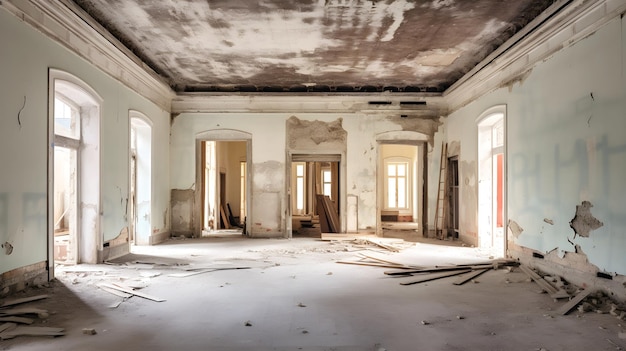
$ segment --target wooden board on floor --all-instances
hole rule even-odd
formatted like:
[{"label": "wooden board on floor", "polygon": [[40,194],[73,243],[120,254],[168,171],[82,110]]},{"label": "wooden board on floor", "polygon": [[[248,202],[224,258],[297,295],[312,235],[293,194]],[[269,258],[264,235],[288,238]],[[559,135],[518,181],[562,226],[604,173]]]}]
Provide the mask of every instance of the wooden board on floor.
[{"label": "wooden board on floor", "polygon": [[564,305],[558,310],[558,313],[565,315],[569,314],[579,303],[592,293],[592,289],[581,290],[577,295]]},{"label": "wooden board on floor", "polygon": [[15,323],[28,324],[32,324],[34,321],[34,319],[23,317],[12,316],[8,316],[6,317],[0,317],[0,322],[8,322]]},{"label": "wooden board on floor", "polygon": [[43,309],[35,308],[6,308],[0,310],[0,316],[15,316],[29,314],[35,314],[40,315],[38,314],[48,313],[48,311]]},{"label": "wooden board on floor", "polygon": [[518,267],[525,273],[533,280],[547,293],[552,295],[558,292],[558,289],[544,279],[531,269],[529,267],[521,265],[523,266]]},{"label": "wooden board on floor", "polygon": [[223,206],[220,205],[220,211],[221,221],[225,229],[230,229],[231,227],[228,219],[225,213]]},{"label": "wooden board on floor", "polygon": [[5,332],[0,333],[0,339],[4,340],[13,338],[17,336],[61,336],[65,335],[64,328],[44,327],[33,327],[19,326],[13,329],[4,331]]},{"label": "wooden board on floor", "polygon": [[468,270],[468,271],[488,268],[492,268],[493,266],[489,264],[480,264],[482,265],[462,266],[439,266],[429,267],[418,269],[412,269],[397,271],[389,271],[383,272],[387,275],[405,275],[408,273],[416,273],[414,274],[423,273],[431,273],[438,272],[453,271]]},{"label": "wooden board on floor", "polygon": [[468,273],[458,278],[453,284],[456,285],[462,285],[473,279],[474,279],[483,274],[493,268],[489,268],[479,269]]},{"label": "wooden board on floor", "polygon": [[471,270],[467,269],[465,270],[448,272],[433,274],[429,274],[419,279],[414,280],[407,282],[401,282],[400,285],[411,285],[430,281],[444,278],[463,274],[471,272]]},{"label": "wooden board on floor", "polygon": [[48,297],[48,295],[39,295],[35,296],[17,299],[4,302],[0,307],[1,308],[7,307],[29,302],[36,301],[44,299]]},{"label": "wooden board on floor", "polygon": [[[344,264],[370,266],[388,268],[402,269],[406,269],[406,267],[397,265],[389,264],[374,262],[354,261],[336,261],[337,263]],[[409,274],[411,273],[406,273]]]},{"label": "wooden board on floor", "polygon": [[103,283],[101,283],[102,286],[113,289],[117,290],[133,295],[154,301],[159,302],[167,301],[166,300],[143,293],[134,290],[129,288],[117,286],[113,284]]},{"label": "wooden board on floor", "polygon": [[134,295],[117,290],[109,288],[100,284],[97,286],[102,290],[122,298],[129,298]]}]

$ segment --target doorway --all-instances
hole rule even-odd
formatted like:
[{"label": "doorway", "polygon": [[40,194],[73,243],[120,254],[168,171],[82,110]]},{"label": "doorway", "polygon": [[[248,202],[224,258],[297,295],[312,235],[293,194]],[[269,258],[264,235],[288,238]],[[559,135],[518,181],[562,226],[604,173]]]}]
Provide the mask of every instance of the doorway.
[{"label": "doorway", "polygon": [[506,118],[504,106],[498,106],[487,111],[478,119],[478,175],[479,179],[478,198],[478,215],[479,247],[492,250],[494,257],[504,257],[506,250],[506,240],[504,224],[506,220],[506,179],[505,175],[506,169]]},{"label": "doorway", "polygon": [[130,171],[129,238],[130,244],[145,245],[149,244],[151,233],[152,192],[151,171],[152,129],[148,117],[137,111],[129,111],[130,123],[130,163],[129,167]]},{"label": "doorway", "polygon": [[292,155],[291,170],[290,199],[292,235],[316,237],[320,237],[322,233],[338,233],[342,231],[340,216],[340,200],[339,196],[340,184],[340,155]]},{"label": "doorway", "polygon": [[413,144],[398,142],[379,143],[378,179],[379,191],[379,217],[377,221],[380,225],[380,234],[384,237],[400,237],[408,239],[424,235],[422,228],[423,208],[423,194],[422,189],[424,184],[423,171],[423,142]]},{"label": "doorway", "polygon": [[201,232],[203,236],[219,233],[223,234],[227,231],[234,233],[246,233],[246,222],[248,211],[248,159],[249,140],[199,140],[199,172],[200,182]]},{"label": "doorway", "polygon": [[48,259],[50,278],[54,278],[54,264],[98,263],[98,252],[102,247],[102,237],[100,231],[100,112],[101,98],[87,85],[76,77],[64,72],[51,69],[49,73],[49,138],[51,147],[49,151],[48,184],[49,191],[48,206],[48,226],[49,244]]}]

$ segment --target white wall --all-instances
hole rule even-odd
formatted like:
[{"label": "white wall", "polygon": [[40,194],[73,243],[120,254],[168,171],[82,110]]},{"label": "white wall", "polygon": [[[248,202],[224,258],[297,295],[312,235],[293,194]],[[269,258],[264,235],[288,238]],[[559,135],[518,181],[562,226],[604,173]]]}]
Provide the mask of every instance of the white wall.
[{"label": "white wall", "polygon": [[[592,35],[560,51],[536,66],[528,76],[510,86],[499,88],[451,114],[446,122],[448,141],[460,141],[461,217],[461,231],[467,234],[477,231],[475,217],[476,210],[477,128],[475,119],[488,108],[500,104],[507,105],[508,218],[521,226],[524,232],[512,238],[516,244],[545,253],[557,249],[561,256],[564,251],[572,252],[576,249],[568,240],[581,247],[591,263],[608,272],[626,273],[626,207],[623,202],[626,197],[626,27],[623,19],[615,18]],[[603,226],[591,232],[589,238],[574,235],[569,223],[575,217],[576,207],[584,201],[591,201],[593,216],[603,222]]]},{"label": "white wall", "polygon": [[[161,162],[155,162],[155,195],[153,199],[156,212],[164,213],[169,205],[168,175],[169,135],[169,113],[161,109],[95,68],[4,10],[0,9],[0,81],[0,105],[3,109],[0,119],[0,160],[2,167],[0,182],[0,242],[10,242],[15,248],[10,256],[0,252],[0,273],[47,260],[46,206],[47,192],[47,156],[48,68],[55,68],[66,71],[82,79],[96,91],[104,100],[101,112],[101,204],[102,218],[101,223],[102,241],[113,239],[127,226],[126,207],[129,180],[128,173],[128,110],[133,109],[142,112],[151,118],[154,124],[155,153],[164,158]],[[26,104],[20,115],[21,128],[17,117],[24,100],[26,95]]]},{"label": "white wall", "polygon": [[[195,184],[195,139],[197,134],[208,130],[233,129],[252,134],[252,169],[249,171],[252,177],[251,202],[252,207],[248,223],[252,223],[252,236],[286,236],[286,214],[288,198],[286,194],[286,122],[292,115],[301,120],[312,121],[334,122],[341,118],[342,128],[347,131],[346,170],[346,184],[340,191],[341,202],[345,204],[347,195],[358,196],[358,229],[374,229],[376,225],[376,181],[377,147],[376,135],[389,131],[427,129],[439,122],[435,121],[426,123],[402,119],[394,112],[392,117],[350,113],[307,114],[289,113],[182,113],[175,118],[171,131],[171,189],[188,189]],[[333,152],[321,144],[308,150],[296,150],[305,153],[318,151]],[[333,150],[337,153],[343,153],[343,150]]]}]

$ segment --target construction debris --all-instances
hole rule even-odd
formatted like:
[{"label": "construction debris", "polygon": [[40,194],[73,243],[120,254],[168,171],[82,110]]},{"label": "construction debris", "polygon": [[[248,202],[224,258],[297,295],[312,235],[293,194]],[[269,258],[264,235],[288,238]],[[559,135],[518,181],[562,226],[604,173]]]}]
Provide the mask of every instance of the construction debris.
[{"label": "construction debris", "polygon": [[106,283],[102,283],[98,286],[102,287],[120,291],[128,294],[133,295],[154,301],[159,302],[167,301],[164,299],[160,298],[143,293],[136,291],[132,288],[127,286],[125,286],[119,283],[111,283],[113,284]]},{"label": "construction debris", "polygon": [[60,336],[64,335],[64,328],[28,326],[18,326],[17,323],[29,325],[33,324],[36,320],[24,316],[29,315],[36,315],[42,319],[48,318],[49,314],[47,310],[33,307],[21,307],[17,308],[12,306],[18,305],[41,300],[47,298],[49,295],[38,295],[35,296],[6,301],[0,305],[0,322],[4,322],[0,327],[0,340],[5,340],[14,338],[18,336]]}]

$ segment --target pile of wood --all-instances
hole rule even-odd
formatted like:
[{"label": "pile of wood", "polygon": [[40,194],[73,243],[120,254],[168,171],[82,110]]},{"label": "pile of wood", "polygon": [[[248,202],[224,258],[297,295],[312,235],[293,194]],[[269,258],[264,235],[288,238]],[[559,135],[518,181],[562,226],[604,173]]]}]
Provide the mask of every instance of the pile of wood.
[{"label": "pile of wood", "polygon": [[0,340],[5,340],[14,338],[18,336],[50,336],[54,337],[64,335],[64,328],[30,326],[35,322],[34,316],[41,319],[46,319],[49,315],[48,311],[43,309],[31,307],[15,307],[15,306],[32,302],[44,299],[48,297],[46,294],[3,302],[0,306]]},{"label": "pile of wood", "polygon": [[566,282],[561,277],[548,275],[525,266],[520,266],[520,269],[525,273],[536,283],[540,286],[542,291],[548,294],[555,300],[567,299],[568,300],[557,312],[562,315],[567,315],[577,308],[580,313],[586,312],[607,313],[616,317],[621,320],[626,320],[626,304],[620,304],[611,300],[607,294],[593,289],[582,289]]},{"label": "pile of wood", "polygon": [[372,266],[378,267],[391,268],[396,269],[392,271],[384,271],[386,275],[399,278],[412,278],[410,279],[405,279],[399,284],[404,285],[412,285],[454,276],[460,276],[454,282],[455,285],[462,285],[474,279],[492,269],[498,269],[507,266],[518,266],[519,262],[515,260],[493,260],[481,263],[433,266],[425,267],[405,264],[366,254],[360,254],[360,259],[356,261],[338,261],[338,263]]}]

